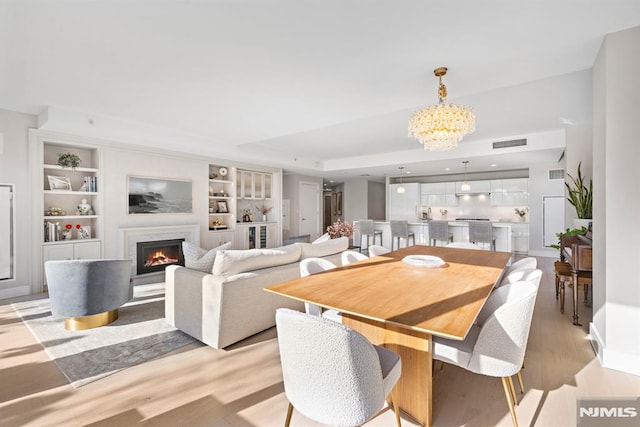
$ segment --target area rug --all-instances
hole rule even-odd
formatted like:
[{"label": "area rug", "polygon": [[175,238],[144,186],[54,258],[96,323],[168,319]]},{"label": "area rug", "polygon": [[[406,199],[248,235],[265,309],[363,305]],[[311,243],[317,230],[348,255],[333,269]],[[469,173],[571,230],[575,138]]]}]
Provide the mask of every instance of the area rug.
[{"label": "area rug", "polygon": [[164,313],[164,283],[134,286],[134,298],[119,309],[119,318],[110,325],[83,331],[68,331],[64,329],[64,319],[52,317],[48,298],[11,304],[14,309],[44,348],[49,357],[55,362],[73,387],[77,388],[124,369],[141,363],[174,350],[195,341],[192,337],[172,327],[165,322]]}]

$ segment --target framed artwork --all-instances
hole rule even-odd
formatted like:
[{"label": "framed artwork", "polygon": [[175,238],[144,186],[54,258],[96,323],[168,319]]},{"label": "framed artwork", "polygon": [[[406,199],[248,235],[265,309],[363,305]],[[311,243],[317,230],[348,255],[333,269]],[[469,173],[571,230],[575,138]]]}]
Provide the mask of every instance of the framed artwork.
[{"label": "framed artwork", "polygon": [[76,226],[77,230],[77,239],[90,239],[91,237],[91,226],[85,225],[78,225]]},{"label": "framed artwork", "polygon": [[227,213],[229,212],[228,208],[227,203],[226,201],[218,201],[216,202],[217,206],[217,213]]},{"label": "framed artwork", "polygon": [[54,176],[48,176],[49,186],[50,190],[59,190],[70,191],[72,190],[71,186],[70,179],[66,177]]},{"label": "framed artwork", "polygon": [[337,192],[336,195],[336,213],[337,215],[341,215],[342,213],[342,192]]},{"label": "framed artwork", "polygon": [[128,214],[169,214],[192,213],[193,197],[192,181],[161,178],[155,178],[128,176]]}]

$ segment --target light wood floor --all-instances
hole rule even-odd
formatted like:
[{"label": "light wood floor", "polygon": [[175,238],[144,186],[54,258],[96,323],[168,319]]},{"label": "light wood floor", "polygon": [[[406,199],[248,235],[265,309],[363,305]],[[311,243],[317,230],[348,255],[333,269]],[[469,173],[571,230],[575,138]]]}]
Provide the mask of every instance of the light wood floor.
[{"label": "light wood floor", "polygon": [[[134,367],[77,389],[72,388],[11,308],[9,299],[0,302],[0,425],[5,426],[233,426],[283,426],[287,404],[283,389],[275,331],[269,330],[225,351],[216,350],[200,344],[191,344],[169,355]],[[564,315],[560,315],[553,285],[553,259],[539,257],[539,264],[545,272],[538,296],[523,373],[526,392],[516,410],[520,425],[557,426],[576,426],[576,398],[582,397],[640,396],[640,378],[600,367],[586,338],[591,311],[581,305],[583,327],[572,326],[569,297]],[[444,370],[434,372],[433,426],[510,426],[511,422],[500,379],[476,375],[452,366],[446,366]],[[392,426],[394,422],[392,410],[386,409],[367,426]],[[292,426],[318,426],[294,411]],[[406,416],[403,426],[415,426]]]}]

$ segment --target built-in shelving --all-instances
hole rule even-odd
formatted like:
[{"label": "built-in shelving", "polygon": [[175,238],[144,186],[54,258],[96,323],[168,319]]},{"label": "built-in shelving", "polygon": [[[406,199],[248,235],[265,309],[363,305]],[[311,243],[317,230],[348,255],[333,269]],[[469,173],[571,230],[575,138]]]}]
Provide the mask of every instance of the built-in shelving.
[{"label": "built-in shelving", "polygon": [[226,165],[210,164],[209,169],[208,192],[208,221],[209,231],[214,232],[223,232],[235,229],[236,217],[236,197],[235,193],[236,187],[236,169]]}]

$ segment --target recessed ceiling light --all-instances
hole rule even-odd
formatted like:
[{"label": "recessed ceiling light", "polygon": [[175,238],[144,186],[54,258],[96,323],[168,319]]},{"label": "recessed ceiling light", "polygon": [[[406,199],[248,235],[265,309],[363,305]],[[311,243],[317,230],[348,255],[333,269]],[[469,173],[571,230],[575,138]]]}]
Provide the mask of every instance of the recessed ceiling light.
[{"label": "recessed ceiling light", "polygon": [[495,164],[491,164],[491,167],[495,167],[498,165]]},{"label": "recessed ceiling light", "polygon": [[450,169],[451,168],[447,167],[443,170],[448,171],[450,171]]},{"label": "recessed ceiling light", "polygon": [[331,180],[330,179],[330,183],[333,183],[335,181]]},{"label": "recessed ceiling light", "polygon": [[406,174],[411,174],[411,171],[407,171]]}]

